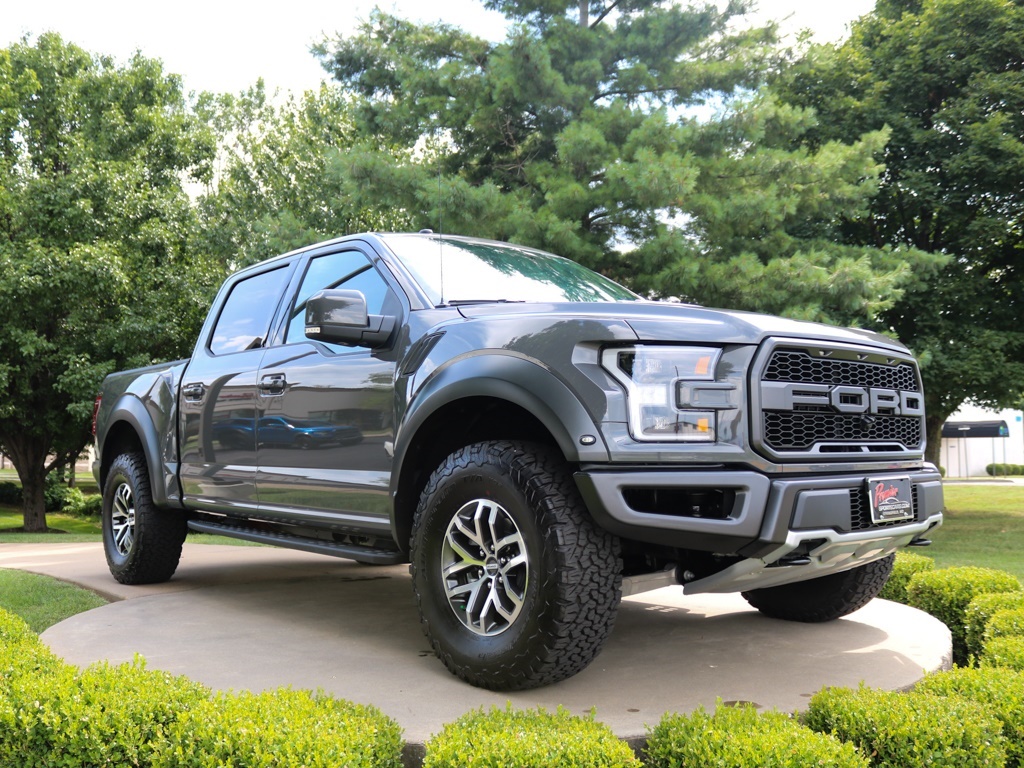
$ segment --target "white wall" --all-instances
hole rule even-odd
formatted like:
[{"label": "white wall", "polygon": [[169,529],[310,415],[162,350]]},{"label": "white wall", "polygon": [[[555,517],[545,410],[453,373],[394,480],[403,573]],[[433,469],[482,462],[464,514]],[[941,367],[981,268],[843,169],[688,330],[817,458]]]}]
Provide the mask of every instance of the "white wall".
[{"label": "white wall", "polygon": [[991,411],[966,403],[959,411],[950,417],[947,421],[1005,421],[1009,429],[1009,438],[943,438],[939,462],[946,469],[946,477],[971,477],[986,476],[985,466],[992,463],[1024,464],[1024,412],[1016,410]]}]

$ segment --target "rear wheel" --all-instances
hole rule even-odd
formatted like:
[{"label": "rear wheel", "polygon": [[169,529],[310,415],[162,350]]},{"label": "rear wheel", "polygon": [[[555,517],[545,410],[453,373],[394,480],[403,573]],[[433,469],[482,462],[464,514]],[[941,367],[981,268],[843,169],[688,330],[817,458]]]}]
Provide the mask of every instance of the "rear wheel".
[{"label": "rear wheel", "polygon": [[422,494],[413,525],[411,572],[423,626],[436,654],[454,674],[474,685],[497,690],[524,689],[549,684],[576,674],[593,660],[611,631],[621,594],[621,564],[618,540],[592,523],[561,455],[542,445],[498,441],[473,444],[454,453],[433,473]]},{"label": "rear wheel", "polygon": [[119,455],[112,464],[104,488],[102,514],[103,543],[108,565],[113,576],[118,582],[126,584],[142,584],[164,582],[172,576],[179,562],[183,543],[187,532],[187,521],[184,515],[159,509],[153,504],[145,458],[139,451]]},{"label": "rear wheel", "polygon": [[830,621],[852,613],[865,605],[880,593],[888,579],[893,567],[895,555],[890,555],[879,560],[845,571],[805,581],[780,586],[749,591],[741,593],[747,602],[763,614],[775,618],[809,623]]}]

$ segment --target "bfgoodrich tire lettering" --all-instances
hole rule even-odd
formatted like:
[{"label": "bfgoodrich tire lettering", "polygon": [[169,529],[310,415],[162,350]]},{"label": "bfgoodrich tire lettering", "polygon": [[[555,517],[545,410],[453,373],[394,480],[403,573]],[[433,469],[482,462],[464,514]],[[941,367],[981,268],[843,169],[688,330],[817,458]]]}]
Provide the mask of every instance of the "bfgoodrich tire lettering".
[{"label": "bfgoodrich tire lettering", "polygon": [[187,532],[187,521],[183,514],[159,509],[153,504],[145,459],[142,453],[132,452],[119,455],[112,464],[104,488],[102,514],[103,543],[108,565],[113,576],[118,582],[126,584],[142,584],[164,582],[172,576],[179,562],[183,543]]},{"label": "bfgoodrich tire lettering", "polygon": [[594,659],[611,631],[621,594],[621,564],[618,540],[595,525],[586,510],[560,454],[542,445],[496,441],[467,446],[448,457],[430,478],[422,494],[413,525],[411,573],[423,626],[436,654],[452,672],[473,685],[498,690],[525,689],[553,683],[578,673]]},{"label": "bfgoodrich tire lettering", "polygon": [[809,580],[781,586],[743,592],[742,596],[761,613],[774,618],[811,623],[830,621],[852,613],[865,605],[881,592],[892,571],[895,555],[890,555],[879,560],[845,571]]}]

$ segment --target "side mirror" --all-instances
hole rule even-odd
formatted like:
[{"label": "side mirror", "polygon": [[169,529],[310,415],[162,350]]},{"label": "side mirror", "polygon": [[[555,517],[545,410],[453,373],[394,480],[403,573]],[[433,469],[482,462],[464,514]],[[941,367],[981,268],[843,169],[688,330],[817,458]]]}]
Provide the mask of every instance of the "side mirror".
[{"label": "side mirror", "polygon": [[305,334],[308,339],[354,347],[380,348],[387,345],[391,338],[397,319],[393,316],[368,315],[366,300],[361,292],[349,290],[332,289],[318,292],[307,300],[305,314]]}]

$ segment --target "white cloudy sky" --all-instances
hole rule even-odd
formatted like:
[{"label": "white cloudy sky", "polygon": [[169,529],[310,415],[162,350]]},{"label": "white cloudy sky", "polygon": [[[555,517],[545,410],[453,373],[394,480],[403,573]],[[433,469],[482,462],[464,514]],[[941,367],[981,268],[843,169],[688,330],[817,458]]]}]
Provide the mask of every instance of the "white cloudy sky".
[{"label": "white cloudy sky", "polygon": [[[501,16],[484,9],[481,0],[289,0],[272,4],[259,1],[245,5],[221,0],[177,0],[173,3],[148,4],[130,0],[9,0],[0,14],[0,47],[47,30],[57,30],[64,38],[94,52],[109,54],[122,61],[137,49],[151,57],[162,59],[167,70],[183,75],[186,91],[241,91],[262,76],[271,90],[278,88],[299,91],[317,86],[327,75],[309,52],[310,45],[327,35],[346,34],[377,5],[406,18],[427,21],[443,20],[495,40],[503,38]],[[819,40],[837,40],[844,36],[849,22],[874,8],[874,0],[761,0],[759,16],[785,20],[784,30],[811,29]]]}]

